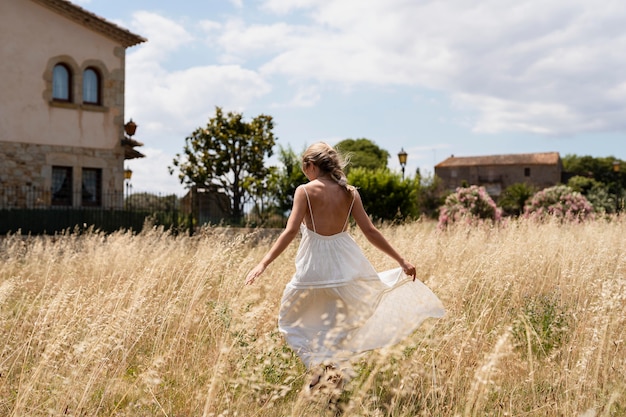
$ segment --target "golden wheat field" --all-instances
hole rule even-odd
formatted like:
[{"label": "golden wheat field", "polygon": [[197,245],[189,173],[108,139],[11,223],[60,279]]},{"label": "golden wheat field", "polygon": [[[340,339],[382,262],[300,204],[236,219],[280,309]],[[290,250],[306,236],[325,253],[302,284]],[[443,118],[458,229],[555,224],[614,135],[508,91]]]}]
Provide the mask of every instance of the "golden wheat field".
[{"label": "golden wheat field", "polygon": [[[393,349],[369,353],[354,364],[354,375],[333,408],[323,395],[305,395],[306,371],[277,332],[277,314],[282,291],[294,271],[296,240],[253,286],[243,286],[245,275],[270,247],[274,236],[267,232],[206,229],[195,236],[174,236],[161,231],[71,234],[49,237],[4,237],[0,241],[0,416],[309,416],[326,415],[369,416],[626,416],[626,220],[614,219],[581,224],[511,222],[501,228],[459,226],[442,232],[429,221],[380,228],[390,241],[418,266],[418,276],[438,294],[448,310],[445,318],[427,321],[415,334]],[[353,235],[378,270],[397,266],[371,246],[356,229]]]}]

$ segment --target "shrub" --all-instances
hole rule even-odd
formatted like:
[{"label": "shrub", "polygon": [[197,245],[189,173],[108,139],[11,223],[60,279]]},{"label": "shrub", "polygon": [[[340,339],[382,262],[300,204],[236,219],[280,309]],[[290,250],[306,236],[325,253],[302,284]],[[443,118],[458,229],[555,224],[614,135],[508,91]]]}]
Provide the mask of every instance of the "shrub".
[{"label": "shrub", "polygon": [[437,219],[439,215],[440,207],[444,204],[446,196],[441,194],[439,191],[441,186],[441,180],[438,176],[422,177],[418,176],[419,186],[419,190],[417,198],[417,206],[420,214],[430,219]]},{"label": "shrub", "polygon": [[537,190],[534,186],[524,183],[517,183],[511,185],[504,190],[497,204],[502,208],[504,215],[513,216],[519,216],[523,214],[526,203],[536,192]]},{"label": "shrub", "polygon": [[593,207],[585,197],[580,193],[574,191],[571,187],[563,185],[556,186],[547,188],[535,194],[526,206],[524,210],[524,217],[532,219],[541,220],[552,217],[566,221],[582,221],[594,219],[594,211]]},{"label": "shrub", "polygon": [[580,176],[574,176],[568,181],[567,185],[577,192],[580,192],[590,203],[596,213],[612,213],[616,212],[616,196],[610,193],[608,187],[604,184],[591,178]]},{"label": "shrub", "polygon": [[493,199],[489,196],[484,187],[473,185],[469,187],[460,187],[456,189],[455,193],[450,194],[446,199],[439,216],[439,227],[445,227],[457,222],[465,222],[469,224],[473,224],[485,221],[499,221],[502,216],[501,209],[497,207]]},{"label": "shrub", "polygon": [[403,180],[400,175],[387,169],[382,169],[371,170],[363,168],[352,168],[348,174],[348,182],[358,188],[365,208],[369,215],[375,220],[405,220],[416,218],[418,214],[417,207],[417,196],[419,188],[418,180],[409,178]]}]

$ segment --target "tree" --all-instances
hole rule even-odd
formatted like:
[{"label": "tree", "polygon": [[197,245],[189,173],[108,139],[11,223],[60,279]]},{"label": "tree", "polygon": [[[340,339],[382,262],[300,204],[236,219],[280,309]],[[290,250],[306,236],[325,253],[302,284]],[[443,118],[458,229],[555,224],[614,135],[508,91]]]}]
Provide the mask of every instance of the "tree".
[{"label": "tree", "polygon": [[613,192],[615,188],[626,188],[626,176],[621,175],[621,172],[615,172],[614,167],[614,163],[623,164],[622,161],[612,156],[596,158],[591,156],[566,155],[562,160],[564,170],[571,176],[581,176],[591,178],[608,186]]},{"label": "tree", "polygon": [[251,187],[258,186],[258,182],[246,182],[246,178],[251,177],[261,181],[270,173],[270,169],[264,165],[265,157],[272,157],[275,141],[272,116],[260,115],[248,122],[244,122],[242,113],[229,112],[225,115],[220,107],[216,107],[215,117],[211,118],[206,127],[197,129],[186,139],[182,155],[177,153],[169,170],[171,175],[178,168],[180,182],[188,187],[203,186],[219,189],[230,197],[232,218],[238,221],[243,217],[244,203],[251,198]]},{"label": "tree", "polygon": [[374,170],[387,168],[387,162],[390,155],[387,151],[379,147],[371,140],[364,138],[358,139],[346,139],[337,143],[335,147],[344,155],[349,155],[350,159],[350,163],[348,167],[346,167],[346,173],[348,173],[350,169],[359,167]]},{"label": "tree", "polygon": [[[612,200],[614,205],[613,211],[619,211],[623,203],[624,190],[626,190],[626,172],[623,161],[612,156],[597,158],[586,156],[567,155],[562,159],[564,171],[571,177],[577,176],[591,178],[597,181],[588,191],[592,195],[596,194],[594,206],[598,204],[604,206],[606,202],[600,203],[601,200]],[[604,191],[600,185],[606,186]]]},{"label": "tree", "polygon": [[244,180],[244,187],[249,195],[254,204],[253,212],[247,213],[257,217],[264,224],[277,210],[277,201],[275,191],[277,189],[280,178],[277,167],[272,166],[268,168],[268,172],[266,176],[261,178],[259,177],[247,176]]},{"label": "tree", "polygon": [[284,167],[279,177],[275,193],[278,206],[284,213],[292,208],[295,190],[298,186],[307,182],[307,179],[302,170],[301,161],[300,157],[289,146],[286,148],[280,147],[278,158]]}]

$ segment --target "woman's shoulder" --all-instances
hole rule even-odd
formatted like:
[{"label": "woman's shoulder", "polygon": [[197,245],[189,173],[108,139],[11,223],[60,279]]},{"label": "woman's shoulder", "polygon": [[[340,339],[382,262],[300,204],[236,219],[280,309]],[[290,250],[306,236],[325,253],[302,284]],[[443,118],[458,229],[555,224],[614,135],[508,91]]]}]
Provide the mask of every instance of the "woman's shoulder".
[{"label": "woman's shoulder", "polygon": [[354,198],[360,197],[359,196],[359,194],[358,187],[349,184],[345,186],[349,194]]},{"label": "woman's shoulder", "polygon": [[305,193],[309,193],[314,190],[314,186],[312,186],[311,182],[309,182],[307,183],[298,185],[296,188],[295,192],[304,194]]},{"label": "woman's shoulder", "polygon": [[303,200],[308,197],[307,188],[304,186],[307,184],[301,184],[296,187],[293,197],[294,197],[294,202],[296,201]]},{"label": "woman's shoulder", "polygon": [[[306,193],[308,195],[312,196],[318,194],[318,193],[323,194],[329,190],[328,185],[324,186],[321,182],[311,181],[310,182],[297,186],[296,192]],[[353,196],[359,196],[358,187],[349,184],[343,185],[335,184],[330,188],[337,189],[342,189],[348,193]]]}]

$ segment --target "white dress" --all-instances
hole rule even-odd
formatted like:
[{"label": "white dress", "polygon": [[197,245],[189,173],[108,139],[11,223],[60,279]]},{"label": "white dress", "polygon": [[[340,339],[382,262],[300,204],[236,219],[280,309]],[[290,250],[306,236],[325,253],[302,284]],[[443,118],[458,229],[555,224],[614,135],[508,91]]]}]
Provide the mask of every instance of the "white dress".
[{"label": "white dress", "polygon": [[[366,351],[393,345],[414,332],[427,317],[443,317],[445,311],[441,302],[431,290],[418,280],[414,281],[399,268],[377,273],[349,233],[345,231],[329,236],[317,234],[309,197],[305,187],[313,229],[301,225],[302,237],[296,258],[296,272],[284,290],[279,315],[279,329],[288,343],[308,368],[324,363],[342,363]],[[345,230],[351,211],[351,206],[343,230]]]}]

